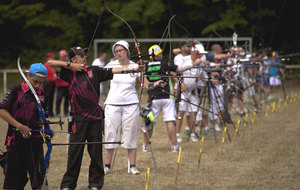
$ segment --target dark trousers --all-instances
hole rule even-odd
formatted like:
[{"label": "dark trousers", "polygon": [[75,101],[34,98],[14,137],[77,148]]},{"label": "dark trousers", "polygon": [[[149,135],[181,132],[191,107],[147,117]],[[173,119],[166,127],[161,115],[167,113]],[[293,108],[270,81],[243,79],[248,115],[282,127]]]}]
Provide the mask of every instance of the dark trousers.
[{"label": "dark trousers", "polygon": [[[68,157],[67,170],[64,175],[61,184],[61,189],[67,187],[71,189],[75,189],[77,182],[81,166],[82,159],[85,145],[70,145],[68,151]],[[104,173],[102,153],[102,144],[91,144],[87,146],[89,155],[91,159],[89,169],[89,187],[96,187],[100,189],[103,187],[104,181]],[[103,128],[102,121],[98,120],[96,121],[82,121],[76,122],[76,134],[72,133],[70,136],[70,142],[102,142],[102,130]]]},{"label": "dark trousers", "polygon": [[69,87],[67,86],[65,87],[57,87],[56,105],[56,114],[59,115],[61,113],[60,110],[62,99],[64,98],[64,115],[67,115],[69,112],[69,107],[68,109],[69,103],[69,93],[68,89]]},{"label": "dark trousers", "polygon": [[43,147],[43,143],[42,139],[28,139],[23,142],[21,146],[15,147],[7,147],[7,165],[4,182],[3,189],[15,189],[22,190],[26,185],[28,180],[27,173],[28,171],[29,175],[32,189],[38,189],[42,186],[45,173],[44,162]]},{"label": "dark trousers", "polygon": [[54,116],[53,109],[54,93],[55,93],[56,83],[53,81],[47,81],[47,79],[44,83],[44,91],[47,95],[49,100],[49,116]]}]

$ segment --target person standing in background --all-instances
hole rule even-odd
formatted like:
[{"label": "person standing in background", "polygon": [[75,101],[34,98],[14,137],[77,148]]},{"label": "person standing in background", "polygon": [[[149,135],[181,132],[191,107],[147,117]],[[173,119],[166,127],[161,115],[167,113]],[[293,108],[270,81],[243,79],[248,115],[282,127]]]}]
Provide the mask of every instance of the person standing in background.
[{"label": "person standing in background", "polygon": [[56,82],[56,71],[48,65],[48,61],[51,60],[52,60],[56,57],[55,56],[52,52],[50,52],[46,54],[46,61],[44,65],[47,69],[48,73],[48,75],[44,83],[44,91],[47,95],[49,99],[49,117],[53,117],[54,115],[53,110],[53,106],[54,96],[56,85],[55,80]]},{"label": "person standing in background", "polygon": [[[104,67],[105,66],[105,62],[107,55],[106,53],[100,53],[98,58],[94,59],[93,63],[92,61],[92,66]],[[100,97],[99,102],[101,102],[103,98],[104,93],[106,96],[107,94],[107,92],[103,85],[102,81],[100,84]]]},{"label": "person standing in background", "polygon": [[[56,116],[61,116],[61,104],[63,97],[64,99],[64,116],[67,116],[69,112],[69,90],[68,92],[69,85],[68,83],[61,79],[59,73],[57,73],[56,87],[57,88],[56,103]],[[59,51],[59,60],[68,62],[68,55],[66,51],[67,50],[63,50]]]}]

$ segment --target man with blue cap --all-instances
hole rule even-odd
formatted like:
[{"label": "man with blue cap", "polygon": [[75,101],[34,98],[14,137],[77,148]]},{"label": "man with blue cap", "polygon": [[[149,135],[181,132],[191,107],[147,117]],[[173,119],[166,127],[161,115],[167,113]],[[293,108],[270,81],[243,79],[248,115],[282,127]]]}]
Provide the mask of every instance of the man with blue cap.
[{"label": "man with blue cap", "polygon": [[[30,177],[32,189],[40,189],[42,186],[45,173],[44,163],[43,144],[44,141],[42,135],[38,132],[42,129],[39,124],[40,120],[38,109],[36,105],[36,100],[27,83],[25,81],[11,88],[3,99],[0,104],[0,117],[4,119],[8,124],[8,129],[5,143],[7,147],[7,166],[5,172],[5,177],[3,185],[3,189],[24,189],[28,180],[27,173],[28,172]],[[48,100],[45,93],[41,89],[44,82],[48,74],[47,69],[42,63],[33,63],[30,67],[27,77],[37,94],[46,113],[48,113]]]}]

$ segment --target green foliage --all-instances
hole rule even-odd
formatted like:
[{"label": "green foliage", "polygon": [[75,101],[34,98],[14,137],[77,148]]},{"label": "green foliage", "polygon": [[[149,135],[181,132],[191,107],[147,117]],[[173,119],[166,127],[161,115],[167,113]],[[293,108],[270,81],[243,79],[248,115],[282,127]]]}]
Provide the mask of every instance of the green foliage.
[{"label": "green foliage", "polygon": [[[160,0],[132,0],[128,1],[120,0],[109,0],[107,3],[110,9],[125,20],[133,29],[138,38],[160,38],[170,18],[176,14],[176,20],[180,23],[195,37],[215,36],[214,30],[218,31],[224,36],[231,36],[234,31],[238,32],[239,36],[248,36],[252,35],[254,39],[254,45],[262,44],[281,48],[292,49],[299,46],[299,39],[292,39],[290,33],[296,36],[299,32],[296,26],[292,25],[290,30],[288,24],[283,27],[278,26],[285,23],[292,13],[298,13],[295,5],[289,1],[277,2],[270,0],[261,1],[229,0],[224,1],[218,0],[188,0],[182,1]],[[2,45],[0,49],[1,54],[0,59],[0,68],[15,68],[16,62],[18,55],[22,55],[22,62],[29,65],[33,62],[43,62],[45,54],[50,51],[56,54],[61,49],[67,49],[73,46],[88,46],[91,41],[95,30],[95,38],[132,38],[132,35],[127,26],[121,20],[114,16],[105,9],[104,2],[99,0],[53,0],[49,1],[43,0],[33,0],[29,1],[13,0],[2,0],[0,4],[0,40]],[[171,24],[171,37],[188,37],[188,33],[173,22]],[[107,44],[101,47],[103,51],[110,51],[111,45]],[[146,51],[147,47],[141,45],[142,51]],[[101,16],[99,25],[96,29],[100,14]],[[294,19],[292,23],[298,23],[298,19]],[[288,7],[290,9],[294,8],[294,11],[288,11]],[[281,31],[278,31],[279,28],[285,28]]]},{"label": "green foliage", "polygon": [[228,9],[224,12],[220,12],[219,17],[220,15],[220,20],[211,24],[210,24],[202,30],[202,34],[207,34],[212,31],[221,29],[221,30],[227,27],[233,30],[235,30],[238,25],[245,26],[249,25],[245,18],[243,18],[242,14],[246,9],[244,6],[236,4],[235,4],[230,8]]}]

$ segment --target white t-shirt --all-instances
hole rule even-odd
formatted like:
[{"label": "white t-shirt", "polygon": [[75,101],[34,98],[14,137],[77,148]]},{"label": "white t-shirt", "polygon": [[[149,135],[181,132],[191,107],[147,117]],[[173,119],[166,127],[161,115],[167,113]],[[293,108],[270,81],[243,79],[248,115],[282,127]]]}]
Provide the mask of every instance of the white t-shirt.
[{"label": "white t-shirt", "polygon": [[100,60],[101,59],[97,58],[93,60],[92,65],[92,66],[96,66],[103,67],[105,66],[105,62],[104,61],[100,61]]},{"label": "white t-shirt", "polygon": [[[138,97],[135,86],[136,84],[136,80],[139,76],[139,73],[130,73],[126,74],[114,74],[113,78],[110,82],[110,89],[108,95],[106,99],[105,104],[116,105],[127,105],[137,103],[139,103]],[[112,61],[105,66],[105,68],[121,68],[121,66],[117,60],[113,61]],[[134,68],[138,66],[139,65],[133,62],[131,60],[128,68]]]},{"label": "white t-shirt", "polygon": [[[186,63],[192,64],[192,62],[191,55],[183,56],[182,54],[178,54],[180,55],[175,56],[174,60],[174,64],[177,65],[183,65],[188,64]],[[187,85],[188,87],[188,89],[186,90],[190,91],[194,90],[197,86],[196,79],[194,78],[184,78],[183,83]],[[197,70],[196,68],[192,68],[192,69],[187,70],[183,72],[182,71],[183,76],[196,76],[197,72]]]}]

